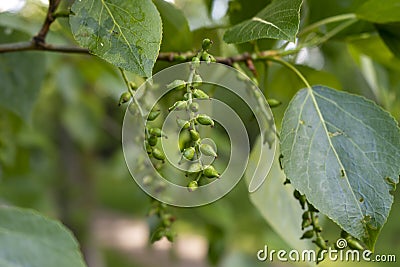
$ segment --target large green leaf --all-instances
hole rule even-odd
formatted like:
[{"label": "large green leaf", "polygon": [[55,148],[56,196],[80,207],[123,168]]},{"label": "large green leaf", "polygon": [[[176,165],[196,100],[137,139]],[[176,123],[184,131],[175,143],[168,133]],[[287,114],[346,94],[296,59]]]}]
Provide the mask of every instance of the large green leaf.
[{"label": "large green leaf", "polygon": [[[20,53],[0,54],[0,105],[27,120],[29,120],[31,111],[40,91],[42,81],[46,72],[45,56],[36,52],[26,52]],[[20,31],[14,30],[8,27],[0,27],[0,43],[10,43],[25,40],[29,40],[30,36]]]},{"label": "large green leaf", "polygon": [[34,211],[16,208],[6,207],[2,206],[0,210],[0,266],[5,266],[46,267],[75,267],[86,266],[81,255],[78,244],[72,234],[63,225],[56,221],[44,217]]},{"label": "large green leaf", "polygon": [[386,23],[400,21],[400,0],[384,0],[386,1],[378,0],[368,0],[361,6],[357,9],[356,14],[362,19],[373,22],[378,23]]},{"label": "large green leaf", "polygon": [[161,51],[176,51],[180,52],[184,51],[188,51],[192,49],[192,40],[193,42],[192,32],[190,31],[188,22],[182,11],[174,5],[163,0],[154,0],[154,3],[159,11],[162,19],[163,27],[163,36],[161,46]]},{"label": "large green leaf", "polygon": [[[275,153],[274,161],[266,179],[260,187],[254,192],[250,194],[250,200],[273,229],[290,247],[301,251],[309,248],[309,243],[299,239],[302,235],[301,224],[303,211],[298,202],[293,196],[293,187],[289,184],[285,185],[283,184],[286,178],[284,172],[280,169],[279,160],[279,153]],[[245,176],[248,186],[253,175],[247,176],[248,172],[253,173],[258,161],[256,157],[258,157],[260,152],[260,139],[258,139],[254,147],[250,156],[248,169],[246,171]],[[271,150],[271,155],[274,155]]]},{"label": "large green leaf", "polygon": [[377,237],[389,214],[393,200],[393,191],[399,179],[400,167],[400,133],[396,122],[388,113],[372,102],[362,97],[320,86],[316,86],[311,89],[304,89],[298,92],[292,100],[285,114],[282,125],[281,138],[281,152],[283,156],[283,165],[285,173],[295,187],[307,196],[309,201],[346,231],[365,242],[368,248],[373,250]]},{"label": "large green leaf", "polygon": [[294,41],[299,28],[300,16],[300,9],[302,4],[302,0],[275,0],[252,18],[232,27],[225,32],[224,39],[227,43],[241,43],[263,38],[281,39],[283,40]]},{"label": "large green leaf", "polygon": [[136,73],[136,74],[149,77],[152,73],[152,69],[157,57],[161,43],[162,27],[160,15],[151,0],[133,0],[129,1],[121,0],[90,0],[88,1],[75,1],[72,7],[74,14],[70,18],[70,23],[73,34],[78,43],[82,46],[88,48],[90,52],[117,66]]}]

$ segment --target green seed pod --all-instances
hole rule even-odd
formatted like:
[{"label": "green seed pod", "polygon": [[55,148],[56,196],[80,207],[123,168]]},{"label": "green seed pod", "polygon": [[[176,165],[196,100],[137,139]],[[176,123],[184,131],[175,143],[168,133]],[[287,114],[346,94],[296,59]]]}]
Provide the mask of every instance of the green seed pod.
[{"label": "green seed pod", "polygon": [[126,103],[132,98],[132,94],[129,92],[125,92],[121,94],[120,98],[119,103],[118,105],[120,106],[122,104]]},{"label": "green seed pod", "polygon": [[203,173],[206,177],[211,178],[219,177],[220,176],[219,174],[212,165],[210,165],[204,168]]},{"label": "green seed pod", "polygon": [[315,226],[314,229],[316,232],[322,232],[322,230],[323,230],[321,226]]},{"label": "green seed pod", "polygon": [[301,193],[297,190],[295,190],[293,194],[296,199],[299,200],[301,196]]},{"label": "green seed pod", "polygon": [[131,90],[136,90],[138,88],[136,84],[137,83],[135,83],[132,81],[129,82],[129,88],[130,86]]},{"label": "green seed pod", "polygon": [[304,232],[301,238],[299,239],[309,239],[313,237],[314,236],[314,232],[313,230],[309,230],[305,232]]},{"label": "green seed pod", "polygon": [[302,215],[302,219],[305,220],[310,220],[311,218],[311,212],[309,211],[305,211]]},{"label": "green seed pod", "polygon": [[185,149],[184,149],[183,153],[182,153],[185,158],[189,160],[192,160],[194,157],[195,153],[195,149],[194,147],[190,147]]},{"label": "green seed pod", "polygon": [[267,99],[268,105],[272,108],[280,106],[282,104],[279,100],[273,99]]},{"label": "green seed pod", "polygon": [[208,116],[204,114],[200,114],[196,117],[196,121],[201,124],[204,125],[210,125],[212,128],[214,125],[214,121]]},{"label": "green seed pod", "polygon": [[194,102],[193,102],[189,105],[189,109],[193,112],[197,112],[199,109],[199,104]]},{"label": "green seed pod", "polygon": [[299,199],[300,204],[303,210],[304,208],[305,210],[305,205],[307,201],[306,196],[305,195],[301,195]]},{"label": "green seed pod", "polygon": [[196,74],[195,74],[192,80],[192,86],[195,87],[200,86],[202,83],[202,79],[200,75]]},{"label": "green seed pod", "polygon": [[153,136],[160,137],[165,136],[164,132],[159,128],[150,128],[149,130],[149,134]]},{"label": "green seed pod", "polygon": [[198,186],[197,181],[191,181],[188,185],[187,187],[189,192],[192,192],[198,189]]},{"label": "green seed pod", "polygon": [[174,89],[181,90],[179,89],[184,89],[186,85],[186,82],[182,80],[174,80],[174,81],[167,85],[167,89],[169,90]]},{"label": "green seed pod", "polygon": [[152,149],[148,141],[145,141],[145,148],[147,153],[150,154],[152,153]]},{"label": "green seed pod", "polygon": [[148,116],[147,119],[147,121],[153,121],[159,116],[161,112],[159,111],[151,111]]},{"label": "green seed pod", "polygon": [[162,160],[162,162],[165,158],[165,154],[162,151],[157,148],[153,148],[152,154],[154,158],[158,159],[156,160]]},{"label": "green seed pod", "polygon": [[302,223],[301,228],[302,226],[302,230],[303,230],[309,226],[311,225],[312,221],[310,220],[303,220]]},{"label": "green seed pod", "polygon": [[207,144],[201,144],[200,146],[200,150],[204,155],[209,156],[217,157],[217,154],[212,146]]},{"label": "green seed pod", "polygon": [[348,247],[354,250],[360,250],[360,251],[364,250],[364,247],[356,240],[352,238],[351,238],[347,240]]},{"label": "green seed pod", "polygon": [[320,236],[319,236],[313,241],[319,248],[323,249],[327,249],[326,241]]},{"label": "green seed pod", "polygon": [[191,129],[189,132],[190,132],[191,139],[194,141],[196,141],[200,139],[200,137],[199,133],[195,130]]},{"label": "green seed pod", "polygon": [[189,128],[190,124],[190,122],[182,119],[177,119],[177,121],[176,119],[177,123],[180,128],[185,129]]},{"label": "green seed pod", "polygon": [[182,110],[186,108],[187,106],[187,102],[185,101],[178,101],[174,103],[174,105],[169,108],[168,111],[175,110]]},{"label": "green seed pod", "polygon": [[199,89],[194,89],[193,92],[193,96],[198,99],[208,99],[210,98],[203,90]]},{"label": "green seed pod", "polygon": [[157,144],[158,138],[156,136],[152,135],[150,136],[149,136],[147,140],[149,145],[151,146],[155,146]]},{"label": "green seed pod", "polygon": [[202,48],[203,50],[207,50],[210,49],[210,48],[213,42],[209,39],[207,38],[203,40],[202,43]]},{"label": "green seed pod", "polygon": [[168,241],[173,242],[175,238],[175,234],[170,230],[169,230],[165,233],[165,237],[166,237]]},{"label": "green seed pod", "polygon": [[200,163],[196,162],[192,164],[191,164],[188,170],[186,171],[189,173],[196,173],[201,171],[202,169],[202,165]]},{"label": "green seed pod", "polygon": [[150,242],[153,243],[160,240],[163,236],[164,238],[165,232],[163,228],[160,228],[158,229],[152,234],[150,238]]}]

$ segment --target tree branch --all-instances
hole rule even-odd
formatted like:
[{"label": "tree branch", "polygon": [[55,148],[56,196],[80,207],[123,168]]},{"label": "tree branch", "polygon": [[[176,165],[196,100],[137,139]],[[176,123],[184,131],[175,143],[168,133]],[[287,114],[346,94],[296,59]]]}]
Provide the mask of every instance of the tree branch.
[{"label": "tree branch", "polygon": [[33,37],[33,41],[34,41],[38,44],[43,44],[45,43],[45,39],[52,23],[55,21],[55,17],[53,16],[61,0],[50,0],[48,9],[45,20],[42,27],[38,33],[38,34]]}]

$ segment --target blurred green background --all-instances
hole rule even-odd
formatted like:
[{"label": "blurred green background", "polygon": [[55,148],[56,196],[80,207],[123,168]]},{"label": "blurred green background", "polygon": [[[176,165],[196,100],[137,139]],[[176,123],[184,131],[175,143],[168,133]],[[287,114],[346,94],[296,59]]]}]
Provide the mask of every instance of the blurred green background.
[{"label": "blurred green background", "polygon": [[[135,184],[126,167],[121,144],[121,129],[125,108],[117,105],[120,93],[126,89],[117,69],[94,56],[35,52],[0,55],[0,64],[4,67],[6,61],[8,76],[0,77],[0,91],[11,77],[17,81],[19,96],[14,99],[3,99],[0,111],[0,203],[35,209],[53,218],[57,218],[73,231],[80,243],[89,266],[131,267],[136,266],[267,266],[306,265],[306,263],[258,262],[255,253],[266,245],[271,249],[291,249],[291,245],[270,226],[250,200],[244,180],[220,201],[198,208],[169,208],[177,218],[174,228],[178,234],[177,242],[170,244],[164,239],[153,246],[148,245],[148,227],[146,214],[150,206],[150,198]],[[317,48],[305,49],[296,57],[289,57],[312,84],[322,84],[338,89],[360,94],[375,101],[389,111],[398,120],[400,116],[399,94],[400,90],[399,60],[384,44],[371,25],[359,23]],[[213,55],[227,56],[254,49],[254,44],[235,46],[222,42],[223,28],[230,23],[235,23],[253,15],[270,1],[255,1],[250,4],[243,0],[231,2],[219,0],[176,0],[175,4],[181,11],[172,9],[161,13],[164,25],[162,51],[189,51],[199,47],[204,37],[214,40]],[[39,30],[46,11],[46,1],[29,0],[20,8],[8,13],[3,6],[0,15],[0,43],[27,40]],[[285,109],[291,98],[303,85],[294,74],[278,65],[266,62],[256,64],[261,88],[267,98],[276,98],[284,104],[273,110],[278,129]],[[394,254],[400,259],[400,212],[399,191],[397,191],[390,216],[376,244],[376,254]],[[303,23],[310,23],[325,17],[352,11],[361,1],[322,1],[312,0],[305,2]],[[53,24],[47,42],[74,44],[69,28],[67,19],[59,19]],[[320,266],[397,266],[397,263],[367,263],[323,262]],[[336,240],[341,229],[325,219],[324,232],[328,240]],[[279,42],[258,41],[258,50],[279,47]],[[266,214],[280,199],[263,203],[261,208]],[[172,63],[157,62],[154,72],[161,70]],[[177,25],[172,19],[180,16],[184,23]],[[286,236],[286,239],[298,240],[300,236]],[[138,84],[144,81],[131,75]],[[183,13],[188,20],[188,27],[184,20]],[[312,247],[307,240],[304,245]],[[281,208],[280,213],[289,212]],[[227,11],[231,17],[224,16]]]}]

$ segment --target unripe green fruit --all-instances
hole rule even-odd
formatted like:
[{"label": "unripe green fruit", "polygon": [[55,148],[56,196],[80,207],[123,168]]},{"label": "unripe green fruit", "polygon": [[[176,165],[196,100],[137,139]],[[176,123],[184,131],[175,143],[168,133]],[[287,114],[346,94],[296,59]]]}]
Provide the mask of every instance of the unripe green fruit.
[{"label": "unripe green fruit", "polygon": [[301,228],[302,226],[302,230],[306,228],[311,225],[312,221],[310,220],[303,220],[302,223]]},{"label": "unripe green fruit", "polygon": [[304,232],[301,238],[299,239],[308,239],[313,237],[314,236],[314,232],[313,230],[309,230],[305,232]]},{"label": "unripe green fruit", "polygon": [[186,82],[182,80],[174,80],[174,81],[167,85],[167,89],[169,90],[174,89],[181,90],[179,89],[184,89],[186,85]]},{"label": "unripe green fruit", "polygon": [[150,239],[151,243],[153,243],[159,240],[163,237],[165,236],[165,231],[161,228],[160,228],[156,230],[152,235]]},{"label": "unripe green fruit", "polygon": [[202,48],[203,50],[207,50],[210,49],[210,48],[213,42],[209,39],[207,38],[203,40],[202,43]]},{"label": "unripe green fruit", "polygon": [[165,136],[164,132],[159,128],[150,128],[149,130],[149,134],[153,136],[160,137]]},{"label": "unripe green fruit", "polygon": [[299,200],[301,196],[301,193],[297,190],[295,190],[293,194],[295,198]]},{"label": "unripe green fruit", "polygon": [[199,133],[195,130],[192,129],[188,132],[190,132],[191,139],[194,141],[198,141],[200,138],[200,137]]},{"label": "unripe green fruit", "polygon": [[137,86],[135,82],[131,81],[129,82],[129,86],[132,90],[136,90],[137,88]]},{"label": "unripe green fruit", "polygon": [[313,241],[319,248],[323,249],[327,249],[326,241],[320,236],[319,236]]},{"label": "unripe green fruit", "polygon": [[310,220],[311,218],[311,212],[309,211],[305,211],[302,215],[302,219],[305,220]]},{"label": "unripe green fruit", "polygon": [[150,136],[149,136],[147,140],[149,145],[151,146],[155,146],[157,144],[158,138],[156,136],[152,135]]},{"label": "unripe green fruit", "polygon": [[307,201],[306,196],[305,195],[301,195],[299,199],[300,204],[303,210],[304,208],[305,210],[305,205]]},{"label": "unripe green fruit", "polygon": [[200,114],[196,117],[196,121],[201,124],[204,125],[210,125],[212,128],[214,125],[214,121],[208,116],[204,114]]},{"label": "unripe green fruit", "polygon": [[273,99],[267,99],[268,105],[272,108],[280,106],[282,104],[279,100]]},{"label": "unripe green fruit", "polygon": [[360,250],[360,251],[364,250],[364,247],[356,240],[351,238],[347,240],[348,247],[354,250]]},{"label": "unripe green fruit", "polygon": [[195,149],[194,147],[190,147],[185,149],[184,148],[183,155],[186,159],[191,160],[194,158],[195,153]]},{"label": "unripe green fruit", "polygon": [[192,192],[198,189],[198,186],[197,181],[191,181],[188,185],[187,187],[189,192]]},{"label": "unripe green fruit", "polygon": [[195,98],[202,99],[208,99],[210,98],[203,90],[199,89],[194,89],[193,91],[193,95]]},{"label": "unripe green fruit", "polygon": [[197,112],[199,109],[199,104],[194,102],[193,102],[189,105],[189,109],[194,112]]},{"label": "unripe green fruit", "polygon": [[209,156],[217,157],[217,154],[212,146],[207,144],[201,144],[200,146],[200,150],[204,155]]},{"label": "unripe green fruit", "polygon": [[178,119],[176,120],[179,127],[183,129],[188,129],[190,125],[190,122],[182,119]]},{"label": "unripe green fruit", "polygon": [[195,87],[200,86],[202,83],[202,79],[200,75],[196,74],[195,74],[192,80],[192,86]]},{"label": "unripe green fruit", "polygon": [[210,165],[204,168],[203,173],[206,177],[211,178],[219,177],[220,176],[219,174],[212,165]]},{"label": "unripe green fruit", "polygon": [[159,160],[163,160],[165,159],[165,155],[162,151],[157,148],[153,148],[152,154],[154,158],[158,159]]},{"label": "unripe green fruit", "polygon": [[147,119],[148,121],[152,121],[156,119],[160,114],[162,112],[158,111],[151,111],[148,116]]},{"label": "unripe green fruit", "polygon": [[187,172],[192,173],[196,173],[201,171],[202,169],[202,167],[200,163],[196,162],[196,163],[191,164],[188,170],[187,171]]},{"label": "unripe green fruit", "polygon": [[186,108],[187,106],[187,102],[185,101],[179,101],[175,102],[173,106],[172,106],[168,109],[169,111],[174,110],[182,110]]},{"label": "unripe green fruit", "polygon": [[132,98],[132,94],[129,92],[125,92],[121,94],[120,98],[119,103],[118,105],[120,106],[122,104],[126,103]]},{"label": "unripe green fruit", "polygon": [[166,232],[165,237],[169,240],[167,241],[173,242],[175,237],[175,234],[170,230]]}]

